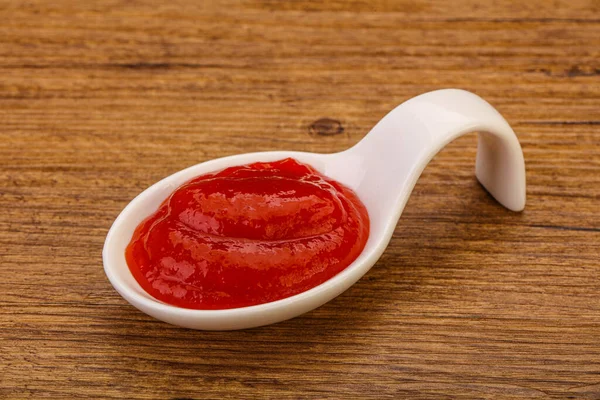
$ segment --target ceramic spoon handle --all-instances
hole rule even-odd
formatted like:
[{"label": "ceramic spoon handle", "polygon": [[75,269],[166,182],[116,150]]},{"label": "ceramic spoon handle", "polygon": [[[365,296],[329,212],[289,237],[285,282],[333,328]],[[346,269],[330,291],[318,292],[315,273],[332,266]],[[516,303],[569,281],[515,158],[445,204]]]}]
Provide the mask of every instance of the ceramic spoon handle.
[{"label": "ceramic spoon handle", "polygon": [[[394,109],[381,120],[362,141],[344,153],[367,170],[369,178],[358,183],[356,189],[360,193],[378,193],[380,207],[384,213],[394,209],[400,215],[418,178],[427,164],[449,142],[469,132],[479,132],[479,139],[476,163],[476,176],[481,183],[493,196],[496,200],[510,210],[519,211],[525,207],[525,167],[522,149],[514,132],[502,116],[487,102],[473,93],[455,89],[446,89],[423,94],[407,101]],[[381,204],[381,198],[389,199],[389,204]]]}]

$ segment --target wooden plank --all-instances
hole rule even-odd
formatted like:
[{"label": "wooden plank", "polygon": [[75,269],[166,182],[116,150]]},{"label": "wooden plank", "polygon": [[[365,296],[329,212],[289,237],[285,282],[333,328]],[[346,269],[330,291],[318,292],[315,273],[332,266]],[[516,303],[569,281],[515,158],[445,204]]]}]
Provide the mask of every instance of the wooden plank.
[{"label": "wooden plank", "polygon": [[[600,5],[597,1],[455,2],[397,1],[244,1],[198,2],[178,0],[92,3],[65,1],[0,2],[0,375],[0,398],[204,398],[531,398],[535,397],[600,398]],[[355,144],[390,109],[416,94],[443,87],[458,87],[477,92],[497,107],[514,127],[522,143],[528,170],[528,203],[525,212],[516,215],[501,208],[478,185],[473,175],[475,135],[454,141],[435,158],[420,179],[385,254],[369,274],[336,300],[302,317],[268,327],[235,332],[200,332],[169,326],[134,310],[112,289],[102,270],[101,247],[112,221],[132,197],[157,180],[187,166],[220,156],[259,150],[339,151]],[[336,135],[320,135],[313,124],[324,117],[333,120]]]}]

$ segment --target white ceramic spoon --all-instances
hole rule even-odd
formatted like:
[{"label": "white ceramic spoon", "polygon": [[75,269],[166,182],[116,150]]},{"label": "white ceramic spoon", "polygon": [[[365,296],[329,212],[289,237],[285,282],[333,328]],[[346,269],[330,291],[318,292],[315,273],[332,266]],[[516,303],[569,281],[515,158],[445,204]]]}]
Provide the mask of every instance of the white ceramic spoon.
[{"label": "white ceramic spoon", "polygon": [[[107,236],[103,251],[104,269],[114,288],[129,302],[140,310],[160,320],[188,328],[210,330],[227,330],[249,328],[278,322],[297,316],[322,305],[342,293],[364,275],[377,261],[387,246],[400,216],[418,178],[429,161],[448,143],[459,136],[475,131],[480,132],[476,162],[476,175],[481,183],[497,201],[510,210],[519,211],[525,207],[525,167],[522,151],[516,135],[501,115],[488,103],[476,95],[462,90],[446,89],[423,94],[400,105],[383,118],[362,141],[348,150],[333,154],[319,154],[289,151],[250,153],[222,158],[202,163],[173,174],[147,189],[130,202],[114,222]],[[349,267],[319,286],[288,298],[260,305],[226,310],[194,310],[175,307],[157,300],[144,291],[131,274],[125,260],[125,250],[137,225],[157,209],[160,204],[179,186],[196,176],[234,166],[257,162],[274,161],[289,157],[312,166],[325,175],[338,181],[354,190],[366,206],[370,219],[370,235],[362,253]]]}]

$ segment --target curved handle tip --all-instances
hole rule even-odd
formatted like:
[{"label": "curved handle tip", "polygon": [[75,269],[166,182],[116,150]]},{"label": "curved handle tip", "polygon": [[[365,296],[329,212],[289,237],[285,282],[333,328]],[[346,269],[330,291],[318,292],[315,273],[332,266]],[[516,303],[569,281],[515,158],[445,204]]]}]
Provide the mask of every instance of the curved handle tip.
[{"label": "curved handle tip", "polygon": [[[360,167],[368,172],[369,180],[362,179],[354,186],[359,193],[364,193],[368,201],[372,193],[380,194],[384,187],[391,201],[381,201],[380,197],[372,200],[373,208],[389,210],[397,209],[400,215],[421,173],[434,156],[452,140],[472,132],[479,132],[479,137],[476,164],[476,176],[481,183],[500,204],[513,211],[520,211],[524,208],[526,195],[525,164],[522,150],[516,135],[504,118],[487,102],[473,93],[456,89],[445,89],[422,94],[403,103],[386,115],[361,142],[348,151],[350,156],[363,160]],[[350,172],[340,171],[340,175],[349,176]],[[345,163],[339,167],[349,169]]]}]

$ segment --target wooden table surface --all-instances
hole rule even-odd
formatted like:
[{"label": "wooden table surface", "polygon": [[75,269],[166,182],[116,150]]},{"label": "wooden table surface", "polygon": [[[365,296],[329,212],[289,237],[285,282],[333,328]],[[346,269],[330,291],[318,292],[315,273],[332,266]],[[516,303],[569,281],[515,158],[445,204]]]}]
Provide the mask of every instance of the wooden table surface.
[{"label": "wooden table surface", "polygon": [[[0,398],[324,398],[600,398],[600,1],[376,1],[282,2],[267,0],[224,1],[112,1],[97,5],[74,1],[0,1]],[[101,251],[107,230],[122,208],[141,190],[175,171],[212,158],[258,150],[338,151],[357,143],[386,112],[414,95],[445,87],[465,88],[491,101],[513,126],[522,144],[527,165],[528,205],[523,213],[504,210],[477,184],[474,174],[476,134],[461,138],[439,153],[421,177],[383,257],[369,273],[347,292],[311,313],[273,326],[234,332],[201,332],[170,326],[138,312],[117,294],[103,273]]]}]

